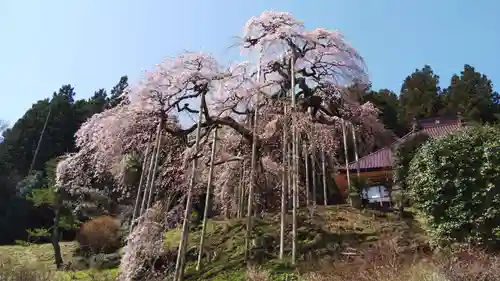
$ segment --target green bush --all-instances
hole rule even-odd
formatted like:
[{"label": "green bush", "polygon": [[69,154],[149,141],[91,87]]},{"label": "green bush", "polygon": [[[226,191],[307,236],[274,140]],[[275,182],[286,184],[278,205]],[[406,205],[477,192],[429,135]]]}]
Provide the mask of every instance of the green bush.
[{"label": "green bush", "polygon": [[408,176],[410,163],[419,147],[421,147],[429,138],[428,134],[422,131],[411,135],[400,141],[393,147],[394,171],[394,180],[403,190],[407,189],[407,184],[406,179]]},{"label": "green bush", "polygon": [[364,188],[365,188],[368,186],[368,182],[366,178],[362,176],[358,177],[359,176],[355,175],[350,178],[351,183],[348,189],[350,195],[351,194],[356,194],[361,195],[362,192]]},{"label": "green bush", "polygon": [[431,229],[438,237],[453,241],[495,244],[500,241],[500,149],[500,131],[498,127],[484,126],[486,127],[476,127],[426,143],[418,150],[410,164],[408,182],[410,190],[409,194],[413,204],[418,209],[426,216]]}]

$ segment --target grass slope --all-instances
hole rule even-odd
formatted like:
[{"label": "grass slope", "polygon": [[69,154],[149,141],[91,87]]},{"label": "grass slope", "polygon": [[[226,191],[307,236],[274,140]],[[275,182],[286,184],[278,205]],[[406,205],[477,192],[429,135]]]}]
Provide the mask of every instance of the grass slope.
[{"label": "grass slope", "polygon": [[[26,245],[0,246],[0,260],[7,261],[14,265],[18,265],[27,267],[31,267],[53,269],[55,270],[54,257],[54,251],[51,244],[29,244]],[[76,249],[77,245],[73,242],[61,242],[60,244],[62,256],[64,261],[71,259],[73,251]]]},{"label": "grass slope", "polygon": [[[299,211],[298,222],[298,264],[294,268],[289,264],[291,249],[291,215],[287,216],[285,244],[285,261],[278,260],[280,224],[279,214],[267,214],[262,218],[254,218],[253,229],[251,263],[274,276],[272,280],[298,280],[298,276],[319,270],[325,261],[329,263],[345,257],[345,253],[358,253],[387,237],[396,239],[400,245],[410,251],[428,241],[418,222],[411,219],[402,221],[394,214],[386,214],[375,211],[363,211],[344,206],[332,206],[325,208],[319,207],[312,219],[305,210]],[[203,267],[198,273],[195,268],[201,230],[199,225],[192,230],[189,237],[186,273],[186,280],[208,280],[229,281],[244,280],[246,268],[244,261],[244,240],[246,225],[245,219],[220,220],[214,219],[208,222],[204,248]],[[18,268],[38,274],[38,279],[29,279],[38,281],[47,280],[63,281],[78,280],[84,281],[113,280],[117,275],[119,270],[63,272],[55,270],[52,244],[40,244],[25,246],[0,246],[0,277],[13,268]],[[164,247],[175,256],[180,236],[179,228],[165,232]],[[64,261],[70,261],[73,253],[77,246],[74,242],[61,242],[61,248]],[[175,260],[169,261],[170,265],[175,264]]]},{"label": "grass slope", "polygon": [[[32,276],[31,279],[21,279],[24,280],[32,280],[43,281],[47,280],[62,281],[70,281],[74,280],[87,281],[94,281],[114,280],[118,273],[118,269],[99,271],[90,270],[70,272],[62,271],[57,271],[54,262],[54,252],[51,244],[30,244],[27,245],[0,246],[0,279],[15,276]],[[64,262],[71,260],[72,254],[77,247],[76,242],[61,242],[60,245]]]},{"label": "grass slope", "polygon": [[[298,272],[303,273],[315,271],[325,261],[331,261],[339,259],[345,256],[347,252],[354,254],[362,250],[370,247],[382,237],[390,237],[397,239],[397,243],[411,251],[425,242],[427,238],[416,221],[410,219],[403,221],[399,219],[393,214],[386,214],[375,211],[363,211],[344,206],[333,206],[325,208],[318,208],[316,213],[311,219],[305,210],[299,211],[297,232],[298,238],[298,265],[292,268],[289,264],[291,249],[291,215],[287,216],[287,222],[285,242],[285,252],[287,256],[285,261],[278,261],[279,247],[280,220],[279,215],[268,214],[253,221],[253,231],[251,263],[278,276],[288,276],[288,280],[293,280],[294,274]],[[193,229],[189,236],[186,274],[187,280],[243,280],[245,268],[244,257],[244,239],[246,226],[244,219],[235,219],[227,221],[214,219],[208,222],[204,248],[203,267],[198,273],[195,269],[199,240],[201,231],[200,227]],[[167,231],[164,237],[164,247],[171,252],[176,251],[180,235],[180,229]]]}]

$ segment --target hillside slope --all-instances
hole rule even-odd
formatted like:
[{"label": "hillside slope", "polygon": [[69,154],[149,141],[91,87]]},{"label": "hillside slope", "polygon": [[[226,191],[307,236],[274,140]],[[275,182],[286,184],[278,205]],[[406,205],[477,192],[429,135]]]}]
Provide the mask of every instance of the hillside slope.
[{"label": "hillside slope", "polygon": [[[52,281],[109,281],[114,280],[118,274],[117,269],[105,270],[99,271],[95,270],[73,271],[57,271],[54,262],[54,252],[51,244],[31,244],[29,245],[22,245],[0,246],[0,280]],[[60,242],[62,255],[65,262],[71,262],[73,253],[77,246],[76,242]]]},{"label": "hillside slope", "polygon": [[[364,263],[370,262],[375,257],[367,257],[367,250],[375,249],[376,255],[380,254],[380,247],[396,250],[398,258],[412,257],[415,252],[425,250],[428,240],[418,222],[412,219],[400,220],[396,214],[367,210],[359,210],[345,206],[330,206],[326,208],[319,206],[313,218],[304,210],[299,211],[298,222],[298,264],[293,267],[289,264],[291,251],[291,215],[287,215],[287,222],[285,242],[285,261],[279,261],[279,244],[280,222],[279,214],[268,214],[253,220],[254,229],[252,243],[251,264],[260,271],[265,271],[274,276],[273,280],[297,280],[299,275],[315,274],[325,270],[339,270],[339,265],[351,267],[346,270],[357,270]],[[201,227],[197,226],[192,228],[189,238],[186,273],[186,280],[211,280],[228,281],[245,280],[246,266],[244,260],[245,219],[224,220],[216,218],[208,222],[204,248],[203,265],[199,272],[195,271]],[[118,273],[116,269],[100,272],[87,271],[75,272],[55,272],[53,261],[53,250],[50,244],[23,246],[0,246],[0,262],[5,269],[5,263],[34,270],[52,277],[38,280],[112,280]],[[165,277],[173,271],[180,234],[180,229],[174,229],[165,233],[164,238],[165,255],[160,258],[157,265]],[[72,253],[76,247],[76,243],[62,242],[61,246],[65,261],[70,261]]]},{"label": "hillside slope", "polygon": [[[285,248],[286,257],[285,261],[279,261],[279,244],[280,222],[279,214],[267,214],[262,218],[258,218],[253,221],[254,235],[251,261],[253,265],[263,269],[267,269],[274,274],[281,274],[304,273],[319,270],[324,264],[362,255],[365,250],[373,247],[382,240],[389,240],[397,245],[398,250],[409,255],[426,248],[426,237],[418,222],[411,219],[401,220],[394,214],[368,210],[359,210],[345,206],[333,206],[325,208],[320,207],[312,218],[305,210],[299,211],[298,224],[298,264],[294,268],[289,265],[291,249],[291,215],[287,216],[287,220]],[[208,222],[204,249],[203,268],[197,273],[195,267],[201,230],[199,226],[193,229],[189,236],[186,275],[186,280],[242,280],[245,268],[244,253],[245,219],[221,220],[214,219]],[[165,272],[171,272],[180,236],[180,230],[176,229],[165,232],[164,245],[167,252],[164,258],[163,262]]]}]

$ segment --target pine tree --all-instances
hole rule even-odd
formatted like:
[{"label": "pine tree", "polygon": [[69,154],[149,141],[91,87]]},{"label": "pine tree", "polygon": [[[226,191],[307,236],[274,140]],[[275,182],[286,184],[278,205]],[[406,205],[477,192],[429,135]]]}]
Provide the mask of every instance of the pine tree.
[{"label": "pine tree", "polygon": [[118,84],[113,87],[110,93],[110,96],[108,100],[108,108],[111,108],[116,106],[122,102],[124,98],[122,95],[127,87],[128,87],[128,77],[126,76],[122,76],[119,81]]}]

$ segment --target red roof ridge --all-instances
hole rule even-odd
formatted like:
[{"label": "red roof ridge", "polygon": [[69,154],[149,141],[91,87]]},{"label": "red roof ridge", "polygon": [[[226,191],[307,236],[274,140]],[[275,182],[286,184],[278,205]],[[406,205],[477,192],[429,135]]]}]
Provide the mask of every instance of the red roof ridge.
[{"label": "red roof ridge", "polygon": [[[429,126],[421,129],[417,131],[414,131],[410,132],[395,140],[388,145],[368,154],[358,159],[358,161],[352,161],[348,163],[347,167],[350,169],[351,165],[354,165],[362,160],[381,152],[387,150],[392,150],[393,146],[413,135],[427,131],[432,129],[446,127],[460,127],[460,123],[457,121],[458,122],[449,123],[451,122],[446,123],[442,123],[434,124],[433,126]],[[338,169],[346,169],[346,165],[342,165],[337,168]]]},{"label": "red roof ridge", "polygon": [[[390,144],[379,149],[364,156],[358,159],[358,161],[359,161],[364,158],[366,158],[381,151],[392,148],[392,146],[396,144],[402,140],[415,133],[416,132],[410,132],[395,140]],[[348,165],[355,164],[356,162],[355,160],[350,162],[349,161]],[[342,168],[346,168],[343,166],[339,167]],[[418,130],[417,132],[419,132]]]}]

